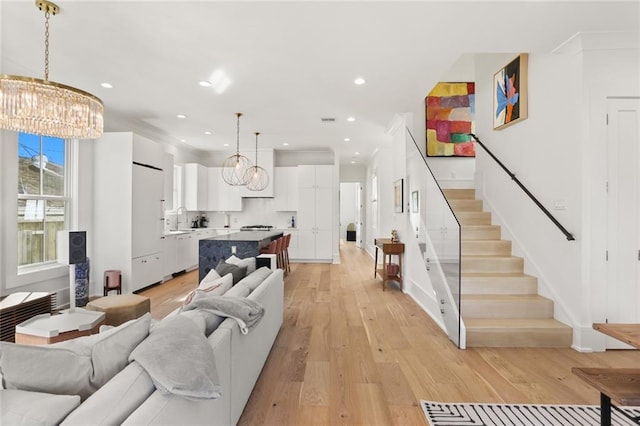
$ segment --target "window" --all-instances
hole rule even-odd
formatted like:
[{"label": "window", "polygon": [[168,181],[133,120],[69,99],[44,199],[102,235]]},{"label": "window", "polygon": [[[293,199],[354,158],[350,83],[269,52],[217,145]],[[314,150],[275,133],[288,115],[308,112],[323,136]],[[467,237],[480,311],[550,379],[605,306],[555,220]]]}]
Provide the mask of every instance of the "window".
[{"label": "window", "polygon": [[18,201],[17,222],[18,232],[17,236],[18,264],[19,268],[39,265],[56,261],[56,239],[57,231],[65,229],[65,214],[67,202],[66,167],[66,144],[64,139],[20,133],[18,139]]}]

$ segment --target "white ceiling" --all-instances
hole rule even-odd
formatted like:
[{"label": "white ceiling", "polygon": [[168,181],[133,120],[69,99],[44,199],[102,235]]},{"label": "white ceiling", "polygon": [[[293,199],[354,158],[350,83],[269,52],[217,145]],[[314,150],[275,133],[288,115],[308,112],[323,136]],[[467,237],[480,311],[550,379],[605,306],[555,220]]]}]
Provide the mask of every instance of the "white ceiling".
[{"label": "white ceiling", "polygon": [[[578,32],[639,30],[639,1],[475,2],[448,1],[344,1],[322,2],[300,1],[277,2],[163,1],[58,1],[62,13],[50,19],[50,80],[89,91],[105,101],[105,131],[137,130],[161,141],[179,145],[182,138],[191,147],[206,150],[227,150],[222,143],[236,144],[235,112],[242,112],[240,148],[253,149],[255,131],[261,131],[260,146],[278,149],[313,150],[329,147],[339,152],[341,164],[346,164],[360,151],[358,162],[365,163],[374,150],[391,142],[385,132],[395,113],[419,110],[427,93],[456,60],[465,53],[525,52],[548,53]],[[1,73],[44,78],[44,14],[35,7],[33,0],[1,1],[0,5]],[[221,95],[198,84],[220,69],[229,76],[231,84]],[[366,84],[358,87],[352,82],[358,75],[366,79]],[[321,117],[335,117],[335,124],[321,124]],[[101,88],[102,81],[114,84],[112,89]],[[175,118],[179,112],[187,115],[186,119]],[[357,119],[352,123],[345,121],[350,115]]]}]

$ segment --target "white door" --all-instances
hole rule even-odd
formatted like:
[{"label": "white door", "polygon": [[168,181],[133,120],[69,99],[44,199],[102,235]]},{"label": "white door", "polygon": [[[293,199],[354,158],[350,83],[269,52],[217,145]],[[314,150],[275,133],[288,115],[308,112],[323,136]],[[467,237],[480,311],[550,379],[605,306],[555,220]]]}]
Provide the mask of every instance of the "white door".
[{"label": "white door", "polygon": [[[607,208],[607,249],[608,253],[607,272],[607,321],[613,323],[640,323],[640,183],[639,179],[640,157],[640,99],[608,99],[607,149],[608,185]],[[623,344],[614,339],[608,338],[607,348],[619,348]]]}]

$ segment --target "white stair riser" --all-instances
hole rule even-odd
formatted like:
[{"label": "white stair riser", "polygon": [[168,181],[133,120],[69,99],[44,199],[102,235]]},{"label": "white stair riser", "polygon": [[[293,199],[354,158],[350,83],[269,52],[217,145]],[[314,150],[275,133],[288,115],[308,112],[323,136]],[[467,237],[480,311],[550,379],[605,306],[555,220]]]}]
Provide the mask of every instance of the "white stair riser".
[{"label": "white stair riser", "polygon": [[552,301],[547,299],[531,300],[495,301],[465,301],[463,296],[461,303],[461,310],[463,317],[474,318],[552,318],[554,309]]},{"label": "white stair riser", "polygon": [[462,255],[500,255],[507,256],[511,255],[512,247],[511,241],[503,240],[464,240],[462,243]]},{"label": "white stair riser", "polygon": [[465,278],[463,275],[462,282],[462,294],[511,294],[516,295],[537,294],[537,279],[534,277],[519,277],[499,278],[495,277],[479,278]]},{"label": "white stair riser", "polygon": [[522,258],[514,257],[498,257],[494,258],[488,257],[472,257],[462,257],[462,272],[479,273],[523,273],[524,263]]}]

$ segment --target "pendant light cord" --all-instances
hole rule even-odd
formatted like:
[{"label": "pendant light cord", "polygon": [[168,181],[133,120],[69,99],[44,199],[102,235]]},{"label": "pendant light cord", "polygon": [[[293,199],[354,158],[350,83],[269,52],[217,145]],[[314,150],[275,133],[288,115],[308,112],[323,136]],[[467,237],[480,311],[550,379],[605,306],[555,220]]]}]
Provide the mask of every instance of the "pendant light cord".
[{"label": "pendant light cord", "polygon": [[258,138],[259,132],[255,132],[256,139],[255,146],[255,155],[256,161],[255,165],[257,168],[258,164],[258,155],[257,151],[258,147]]},{"label": "pendant light cord", "polygon": [[242,114],[243,113],[236,113],[237,117],[237,154],[239,157],[239,127],[240,127],[239,123],[240,117]]},{"label": "pendant light cord", "polygon": [[44,80],[48,82],[49,66],[49,23],[50,13],[48,9],[47,9],[45,13],[45,73]]}]

